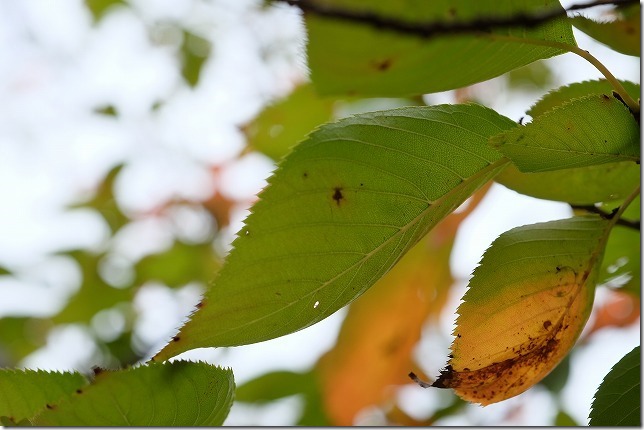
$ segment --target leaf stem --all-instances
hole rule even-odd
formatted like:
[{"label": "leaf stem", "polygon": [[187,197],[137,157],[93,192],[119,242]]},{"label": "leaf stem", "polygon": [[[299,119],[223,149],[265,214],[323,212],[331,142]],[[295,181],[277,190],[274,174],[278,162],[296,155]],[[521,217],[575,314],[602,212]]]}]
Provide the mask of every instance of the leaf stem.
[{"label": "leaf stem", "polygon": [[640,194],[641,186],[638,185],[631,194],[627,197],[614,214],[611,218],[609,228],[611,229],[618,221],[621,217],[624,212],[636,197]]},{"label": "leaf stem", "polygon": [[564,50],[576,54],[589,62],[600,72],[613,87],[615,91],[623,100],[623,101],[629,108],[634,115],[639,115],[640,109],[639,105],[626,91],[619,81],[608,69],[605,65],[587,51],[582,49],[577,46],[565,43],[538,39],[522,38],[497,34],[479,33],[480,36],[488,38],[492,40],[522,43],[541,46],[545,46]]}]

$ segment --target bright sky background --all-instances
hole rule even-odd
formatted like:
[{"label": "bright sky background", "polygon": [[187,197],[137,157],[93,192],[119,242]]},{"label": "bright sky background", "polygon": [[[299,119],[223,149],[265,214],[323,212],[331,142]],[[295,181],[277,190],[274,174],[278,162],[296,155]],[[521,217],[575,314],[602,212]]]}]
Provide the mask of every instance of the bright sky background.
[{"label": "bright sky background", "polygon": [[[50,256],[52,252],[80,247],[98,250],[105,246],[109,231],[101,218],[87,210],[62,210],[88,196],[109,169],[122,160],[129,163],[117,184],[117,199],[128,214],[146,213],[170,196],[201,199],[213,191],[209,168],[238,158],[245,140],[238,127],[253,118],[267,101],[284,94],[306,75],[303,26],[297,13],[286,7],[260,13],[251,0],[131,0],[133,7],[109,14],[95,27],[81,0],[23,0],[0,2],[0,140],[0,265],[14,270],[16,278],[0,279],[0,315],[52,315],[79,286],[79,269],[67,258]],[[429,373],[437,374],[447,354],[454,312],[469,276],[486,248],[499,234],[515,226],[571,216],[568,205],[523,197],[496,184],[484,201],[460,229],[452,263],[454,274],[463,280],[442,319],[442,334],[428,333],[417,353]],[[238,385],[268,370],[287,368],[306,370],[332,345],[345,311],[341,311],[321,323],[303,331],[268,342],[232,349],[194,351],[186,355],[233,367]],[[574,356],[571,386],[563,393],[569,414],[584,424],[595,389],[612,365],[639,342],[639,326],[626,330],[604,330]],[[136,329],[147,344],[160,347],[197,301],[200,289],[194,285],[175,292],[157,284],[142,288],[135,303],[144,313]],[[173,235],[198,235],[204,223],[198,214],[177,214],[178,225],[164,220],[139,221],[118,237],[114,246],[131,258],[168,246]],[[27,358],[25,366],[52,369],[70,369],[85,366],[94,344],[85,330],[72,326],[53,333],[46,348]],[[181,81],[175,45],[159,23],[176,22],[213,42],[213,54],[203,69],[199,85],[194,90]],[[251,154],[232,162],[223,172],[222,193],[248,200],[263,187],[274,165],[263,155]],[[542,411],[552,402],[544,392],[535,389],[519,397],[484,409],[472,406],[464,417],[445,421],[444,425],[494,424],[513,401],[524,403],[527,412],[515,424],[544,425],[551,421]],[[529,92],[507,96],[502,79],[477,87],[480,97],[505,116],[518,120],[540,94]],[[277,406],[252,411],[235,404],[227,424],[290,424],[298,399],[286,399]],[[639,82],[640,60],[612,52],[576,31],[578,43],[602,61],[619,78]],[[602,76],[591,65],[569,53],[548,61],[555,73],[555,86]],[[410,415],[424,416],[431,402],[439,400],[435,391],[412,386],[402,391]],[[240,206],[225,239],[217,245],[225,249],[241,224],[247,209]],[[94,114],[94,108],[113,104],[121,114],[117,118]],[[426,96],[430,103],[452,102],[452,92]],[[161,99],[165,104],[154,114],[150,108]],[[377,417],[366,414],[363,423],[377,423]],[[167,44],[153,43],[155,34]]]}]

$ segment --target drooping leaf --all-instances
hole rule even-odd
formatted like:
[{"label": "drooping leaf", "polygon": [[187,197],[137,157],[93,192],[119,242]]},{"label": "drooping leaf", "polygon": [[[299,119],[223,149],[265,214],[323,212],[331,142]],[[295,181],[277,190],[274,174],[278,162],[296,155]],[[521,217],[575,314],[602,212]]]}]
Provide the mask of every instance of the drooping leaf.
[{"label": "drooping leaf", "polygon": [[571,23],[577,28],[598,41],[623,54],[635,56],[640,56],[641,48],[640,42],[641,34],[640,5],[631,5],[626,9],[624,14],[611,21],[603,22],[598,21],[582,16],[578,16],[571,18]]},{"label": "drooping leaf", "polygon": [[614,97],[603,94],[588,96],[573,100],[541,115],[525,126],[521,126],[500,134],[491,139],[491,144],[513,161],[521,172],[539,172],[580,167],[622,161],[639,161],[640,154],[639,141],[639,126],[627,107]]},{"label": "drooping leaf", "polygon": [[232,405],[234,390],[234,383],[232,371],[203,363],[178,361],[170,363],[155,363],[125,370],[111,371],[103,371],[97,375],[93,383],[59,403],[53,405],[31,421],[38,426],[217,426],[223,423]]},{"label": "drooping leaf", "polygon": [[512,164],[508,165],[494,180],[499,183],[522,194],[544,199],[567,202],[576,205],[591,205],[597,202],[618,200],[627,197],[630,193],[640,182],[640,166],[632,162],[624,162],[610,163],[560,170],[532,173],[522,173]]},{"label": "drooping leaf", "polygon": [[250,147],[276,160],[282,158],[289,150],[293,146],[300,141],[312,130],[319,125],[332,120],[334,99],[321,97],[317,95],[312,85],[306,84],[298,87],[287,97],[265,108],[258,117],[243,128],[248,138]]},{"label": "drooping leaf", "polygon": [[449,365],[433,385],[442,388],[453,388],[462,399],[486,405],[518,395],[532,386],[548,374],[572,348],[591,311],[597,274],[609,222],[596,215],[549,222],[515,228],[498,237],[484,255],[479,267],[475,270],[468,289],[458,310],[459,315]]},{"label": "drooping leaf", "polygon": [[192,87],[196,86],[199,80],[202,68],[204,64],[211,52],[211,42],[208,40],[191,32],[183,30],[183,41],[180,50],[182,58],[182,75],[188,84]]},{"label": "drooping leaf", "polygon": [[641,426],[641,397],[640,392],[641,370],[641,348],[637,346],[617,363],[606,376],[596,392],[589,418],[591,426]]},{"label": "drooping leaf", "polygon": [[7,417],[8,422],[14,424],[32,417],[41,410],[50,407],[62,399],[69,396],[88,383],[80,373],[70,373],[50,372],[39,370],[22,370],[0,369],[0,416]]},{"label": "drooping leaf", "polygon": [[[469,34],[446,34],[426,38],[403,34],[362,23],[347,22],[332,18],[323,18],[311,12],[305,14],[309,38],[308,53],[313,83],[322,94],[340,94],[395,97],[442,91],[461,87],[492,78],[535,61],[564,53],[562,49],[528,44],[530,39],[554,41],[572,45],[576,45],[570,24],[561,18],[531,29],[507,28]],[[365,0],[327,0],[322,2],[324,6],[414,23],[436,23],[448,24],[468,22],[485,17],[501,18],[522,14],[528,14],[561,8],[558,1],[483,0],[457,3],[449,0],[376,2]]]},{"label": "drooping leaf", "polygon": [[322,126],[284,159],[246,221],[223,268],[198,311],[155,359],[165,359],[195,347],[240,345],[270,339],[305,328],[327,317],[360,295],[390,269],[400,257],[441,220],[496,174],[507,162],[486,144],[487,137],[516,124],[486,107],[467,105],[405,108],[359,115]]},{"label": "drooping leaf", "polygon": [[448,296],[449,288],[453,282],[449,264],[452,248],[460,222],[475,208],[489,187],[480,190],[472,197],[465,210],[450,215],[404,256],[397,265],[362,296],[351,305],[343,323],[335,346],[320,358],[316,366],[322,384],[325,408],[333,425],[348,426],[353,425],[357,414],[365,408],[389,403],[396,394],[394,387],[410,382],[407,375],[414,364],[413,352],[421,336],[422,329],[431,317],[437,318]]},{"label": "drooping leaf", "polygon": [[[588,96],[593,94],[598,95],[604,94],[609,95],[613,92],[613,86],[605,79],[599,80],[592,80],[575,83],[555,89],[544,96],[531,107],[526,113],[534,117],[536,117],[574,99]],[[640,96],[640,85],[627,81],[619,81],[630,96],[637,100]]]}]

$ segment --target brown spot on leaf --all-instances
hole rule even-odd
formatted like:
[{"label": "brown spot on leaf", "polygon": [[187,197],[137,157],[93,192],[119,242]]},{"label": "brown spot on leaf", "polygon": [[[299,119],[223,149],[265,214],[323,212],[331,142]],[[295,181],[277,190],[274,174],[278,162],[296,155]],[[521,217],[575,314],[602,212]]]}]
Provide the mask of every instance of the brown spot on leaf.
[{"label": "brown spot on leaf", "polygon": [[333,195],[332,197],[338,206],[340,206],[341,202],[344,198],[342,191],[343,189],[340,187],[336,187],[335,186]]},{"label": "brown spot on leaf", "polygon": [[305,179],[309,178],[308,177],[308,172],[303,172],[302,177]]},{"label": "brown spot on leaf", "polygon": [[46,408],[51,410],[55,409],[55,405],[47,404],[46,403]]},{"label": "brown spot on leaf", "polygon": [[173,343],[174,342],[176,342],[180,341],[180,337],[178,336],[176,336],[172,338]]},{"label": "brown spot on leaf", "polygon": [[545,320],[547,321],[544,321],[543,325],[544,329],[546,329],[547,330],[550,326],[551,328],[552,324],[550,320]]},{"label": "brown spot on leaf", "polygon": [[199,309],[203,308],[204,304],[205,306],[205,301],[203,300],[198,303],[197,302],[196,308]]},{"label": "brown spot on leaf", "polygon": [[94,375],[95,377],[103,372],[103,369],[97,366],[95,366],[91,369]]},{"label": "brown spot on leaf", "polygon": [[380,71],[384,71],[388,70],[391,66],[393,62],[391,58],[376,62],[375,65],[376,70]]},{"label": "brown spot on leaf", "polygon": [[77,394],[81,394],[84,392],[80,389],[77,389],[76,392]]}]

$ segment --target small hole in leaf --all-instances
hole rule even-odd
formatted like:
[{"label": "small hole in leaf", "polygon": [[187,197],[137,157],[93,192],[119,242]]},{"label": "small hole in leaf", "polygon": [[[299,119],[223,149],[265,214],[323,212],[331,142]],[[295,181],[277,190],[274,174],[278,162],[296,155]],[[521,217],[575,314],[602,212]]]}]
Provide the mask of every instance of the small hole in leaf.
[{"label": "small hole in leaf", "polygon": [[320,302],[318,301],[316,301],[313,306],[314,310],[315,309],[319,306]]}]

